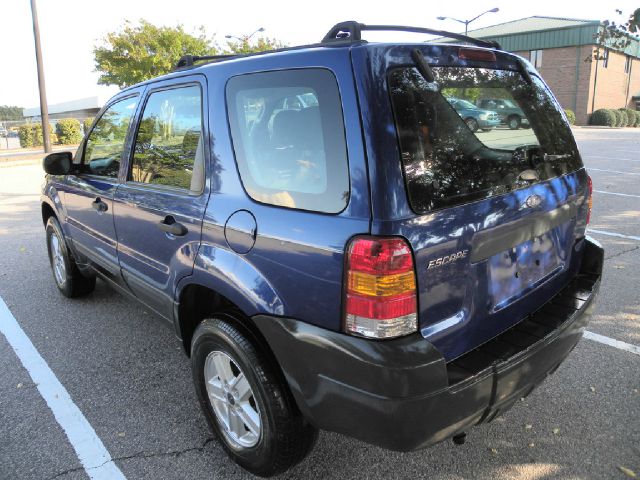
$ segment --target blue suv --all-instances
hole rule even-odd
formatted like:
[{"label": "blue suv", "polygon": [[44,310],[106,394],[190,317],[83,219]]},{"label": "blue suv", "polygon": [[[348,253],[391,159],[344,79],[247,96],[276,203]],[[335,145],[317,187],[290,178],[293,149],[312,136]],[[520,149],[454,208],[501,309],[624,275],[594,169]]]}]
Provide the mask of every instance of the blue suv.
[{"label": "blue suv", "polygon": [[[333,27],[321,43],[260,54],[225,57],[183,57],[174,73],[124,89],[105,105],[76,152],[52,153],[43,160],[47,178],[42,197],[42,215],[55,282],[64,296],[75,297],[92,292],[97,277],[150,308],[171,325],[191,359],[195,389],[205,416],[228,454],[246,470],[266,477],[283,471],[305,458],[321,429],[336,431],[391,450],[410,451],[450,438],[461,444],[471,426],[492,420],[530,392],[560,365],[581,337],[600,284],[604,250],[585,234],[591,210],[591,184],[562,109],[531,64],[491,43],[429,29],[344,22]],[[463,97],[472,89],[510,99],[521,108],[532,129],[475,135],[446,99]],[[364,30],[403,30],[445,35],[462,43],[368,43],[361,38]]]},{"label": "blue suv", "polygon": [[486,132],[490,131],[494,128],[502,123],[501,118],[495,111],[481,109],[469,101],[462,99],[449,97],[447,100],[456,111],[464,120],[468,127],[473,133],[480,129]]}]

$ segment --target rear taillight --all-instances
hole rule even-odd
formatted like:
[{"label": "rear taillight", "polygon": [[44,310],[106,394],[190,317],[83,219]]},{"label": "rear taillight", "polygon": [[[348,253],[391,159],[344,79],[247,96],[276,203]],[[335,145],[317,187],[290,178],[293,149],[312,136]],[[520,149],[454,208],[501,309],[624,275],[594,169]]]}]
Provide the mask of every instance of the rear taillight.
[{"label": "rear taillight", "polygon": [[417,307],[415,274],[413,258],[410,246],[402,238],[357,237],[348,245],[346,262],[345,289],[345,329],[347,333],[373,338],[391,338],[417,332]]},{"label": "rear taillight", "polygon": [[593,203],[593,187],[592,180],[590,176],[587,176],[588,199],[588,210],[587,215],[586,224],[589,224],[590,220]]}]

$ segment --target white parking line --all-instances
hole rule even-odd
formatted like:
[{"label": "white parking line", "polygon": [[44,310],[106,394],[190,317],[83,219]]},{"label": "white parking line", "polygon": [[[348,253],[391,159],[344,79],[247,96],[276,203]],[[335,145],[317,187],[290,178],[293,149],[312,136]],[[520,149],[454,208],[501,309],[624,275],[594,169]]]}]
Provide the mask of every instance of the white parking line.
[{"label": "white parking line", "polygon": [[611,192],[598,190],[594,190],[595,193],[605,194],[612,195],[627,197],[640,198],[640,195],[627,194],[621,193]]},{"label": "white parking line", "polygon": [[586,171],[595,171],[613,173],[628,175],[640,175],[640,172],[627,172],[614,170],[604,169],[590,167],[586,169],[588,170]]},{"label": "white parking line", "polygon": [[636,346],[628,343],[588,331],[584,331],[584,338],[614,347],[615,348],[626,351],[640,356],[640,346]]},{"label": "white parking line", "polygon": [[640,241],[640,237],[636,236],[632,236],[620,234],[618,233],[599,230],[597,230],[589,228],[588,231],[590,233],[621,238],[626,239],[637,241]]},{"label": "white parking line", "polygon": [[126,480],[126,478],[113,461],[109,453],[93,428],[73,401],[64,387],[59,381],[22,329],[4,302],[0,297],[0,331],[5,337],[36,385],[40,393],[53,413],[56,420],[67,436],[89,478],[97,480]]}]

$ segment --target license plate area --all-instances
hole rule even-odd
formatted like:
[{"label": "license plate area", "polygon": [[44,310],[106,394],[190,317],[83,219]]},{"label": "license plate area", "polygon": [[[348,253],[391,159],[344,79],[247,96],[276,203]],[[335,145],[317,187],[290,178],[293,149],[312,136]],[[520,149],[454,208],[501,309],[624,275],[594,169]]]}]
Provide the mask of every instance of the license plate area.
[{"label": "license plate area", "polygon": [[562,270],[564,263],[558,253],[557,239],[552,230],[489,258],[488,264],[490,308],[493,312],[503,309]]}]

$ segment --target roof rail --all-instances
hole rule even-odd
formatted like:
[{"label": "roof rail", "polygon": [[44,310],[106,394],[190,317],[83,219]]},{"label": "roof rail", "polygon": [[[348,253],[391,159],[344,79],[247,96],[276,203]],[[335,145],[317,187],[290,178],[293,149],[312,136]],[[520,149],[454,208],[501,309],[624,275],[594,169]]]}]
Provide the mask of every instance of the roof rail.
[{"label": "roof rail", "polygon": [[367,25],[354,21],[345,21],[334,25],[325,36],[322,41],[323,44],[340,42],[341,43],[353,43],[362,41],[361,31],[395,31],[431,34],[463,41],[478,46],[495,49],[501,49],[500,45],[496,41],[481,40],[461,34],[446,31],[427,28],[395,25]]},{"label": "roof rail", "polygon": [[192,67],[196,62],[203,61],[211,61],[228,59],[233,58],[239,56],[235,54],[223,54],[221,55],[203,56],[185,55],[181,57],[174,68],[175,70]]}]

